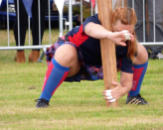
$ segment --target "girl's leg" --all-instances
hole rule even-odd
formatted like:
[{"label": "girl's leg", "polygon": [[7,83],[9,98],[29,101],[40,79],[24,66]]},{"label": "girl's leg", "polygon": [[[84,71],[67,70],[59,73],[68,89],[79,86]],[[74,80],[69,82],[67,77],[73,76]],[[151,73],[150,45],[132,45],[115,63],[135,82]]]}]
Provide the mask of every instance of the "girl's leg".
[{"label": "girl's leg", "polygon": [[54,57],[48,67],[48,69],[45,77],[44,84],[43,86],[41,95],[37,102],[36,107],[47,107],[52,96],[56,90],[66,78],[67,76],[71,76],[76,74],[79,71],[80,67],[78,60],[77,51],[75,47],[71,45],[67,44],[65,44],[61,46],[56,50]]},{"label": "girl's leg", "polygon": [[126,103],[137,104],[147,104],[147,102],[140,96],[140,92],[143,80],[148,66],[148,55],[146,50],[142,45],[138,44],[138,53],[136,58],[134,62],[133,71],[134,71],[133,78],[133,86],[131,90],[128,95],[128,98]]}]

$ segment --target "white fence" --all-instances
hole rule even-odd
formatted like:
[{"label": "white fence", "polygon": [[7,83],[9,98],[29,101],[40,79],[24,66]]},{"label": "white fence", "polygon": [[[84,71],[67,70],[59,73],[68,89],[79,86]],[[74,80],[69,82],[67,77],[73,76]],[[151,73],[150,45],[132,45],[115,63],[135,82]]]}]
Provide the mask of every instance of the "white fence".
[{"label": "white fence", "polygon": [[[48,45],[42,45],[41,42],[41,26],[39,21],[39,24],[35,26],[39,26],[39,45],[35,46],[34,47],[31,43],[31,36],[30,31],[28,31],[28,45],[22,46],[20,46],[20,33],[19,29],[20,25],[18,24],[18,46],[14,45],[15,46],[11,45],[10,38],[10,22],[9,15],[10,15],[9,11],[9,7],[8,0],[6,0],[7,2],[7,39],[6,43],[8,43],[4,46],[1,46],[0,44],[0,50],[7,50],[26,49],[40,49],[48,47],[53,42],[52,39],[51,29],[52,31],[51,24],[51,13],[50,0],[48,0],[48,17],[49,43],[46,44]],[[147,45],[163,45],[163,39],[162,41],[160,40],[158,41],[156,37],[159,34],[156,34],[157,29],[158,29],[157,25],[158,23],[156,22],[158,17],[157,16],[159,11],[155,11],[158,9],[160,9],[156,7],[156,0],[150,0],[153,2],[152,5],[153,10],[152,13],[153,20],[151,21],[153,26],[152,28],[153,32],[153,37],[152,41],[148,41],[146,37],[147,30],[146,28],[147,24],[146,15],[147,11],[145,8],[148,0],[129,0],[127,1],[132,1],[131,4],[132,7],[138,9],[137,5],[135,4],[138,4],[137,1],[142,1],[142,10],[141,15],[142,13],[142,19],[139,19],[138,18],[138,23],[139,21],[140,20],[142,21],[142,25],[143,39],[141,42],[142,44]],[[60,25],[59,30],[60,33],[59,36],[62,36],[63,34],[63,23],[67,25],[70,31],[72,28],[73,18],[73,10],[72,12],[73,6],[74,4],[78,4],[80,8],[80,20],[82,24],[83,18],[83,0],[78,1],[80,2],[75,2],[72,0],[67,0],[69,1],[63,3],[65,4],[63,5],[68,6],[68,13],[69,17],[68,21],[64,21],[63,18],[63,12],[62,10],[59,18]],[[38,0],[38,13],[39,11],[38,19],[40,19],[40,0]],[[96,11],[94,11],[91,4],[91,13],[89,14],[93,15],[93,12],[98,12],[96,7]],[[30,29],[30,15],[28,18],[28,30],[31,30]],[[123,3],[120,5],[125,6],[125,0],[119,0]],[[118,2],[120,1],[118,0],[113,0],[113,7],[117,1]],[[163,33],[163,26],[161,27],[159,31]],[[18,5],[17,8],[19,8],[19,0],[17,0]],[[18,13],[18,21],[19,23],[19,12]],[[62,2],[62,0],[59,1]],[[17,10],[19,11],[19,9]],[[59,34],[55,34],[57,35]],[[163,24],[163,21],[162,22]],[[163,35],[162,36],[163,38]]]},{"label": "white fence", "polygon": [[[38,26],[39,30],[38,32],[39,36],[39,45],[37,45],[33,46],[31,43],[31,37],[30,26],[31,21],[30,20],[30,16],[28,16],[28,45],[22,46],[20,46],[20,25],[19,20],[20,18],[19,13],[20,15],[19,8],[19,0],[17,0],[17,8],[18,20],[17,18],[18,24],[18,46],[14,45],[15,46],[11,45],[10,36],[11,38],[10,29],[10,20],[9,15],[10,17],[10,11],[8,10],[12,10],[9,7],[9,2],[10,1],[6,0],[7,4],[6,14],[7,20],[7,36],[6,45],[0,46],[0,50],[9,50],[26,49],[40,49],[45,48],[49,46],[55,41],[52,41],[52,36],[51,29],[52,31],[51,22],[51,1],[53,0],[48,0],[48,21],[49,39],[49,43],[46,44],[48,45],[42,45],[41,42],[41,33],[40,16],[40,0],[38,0],[38,16],[39,22],[37,26]],[[73,7],[74,5],[78,5],[80,9],[80,20],[82,23],[83,19],[83,1],[81,0],[78,2],[71,0],[66,1],[62,0],[58,1],[61,3],[62,1],[64,2],[64,6],[67,6],[68,8],[68,17],[67,15],[68,20],[64,18],[63,17],[63,12],[60,12],[59,10],[59,36],[61,37],[63,34],[64,30],[63,26],[67,26],[69,31],[70,30],[71,30],[73,26]],[[57,33],[56,35],[58,35]]]},{"label": "white fence", "polygon": [[[162,8],[163,1],[161,0],[121,0],[121,6],[123,7],[127,2],[128,7],[131,7],[135,9],[137,15],[138,21],[136,28],[137,36],[141,44],[150,46],[151,45],[155,45],[160,46],[158,45],[163,45],[163,12],[163,6]],[[116,1],[118,1],[118,0],[114,0],[113,4],[115,4]],[[139,36],[142,35],[143,35],[143,37]],[[119,1],[120,3],[120,0]]]}]

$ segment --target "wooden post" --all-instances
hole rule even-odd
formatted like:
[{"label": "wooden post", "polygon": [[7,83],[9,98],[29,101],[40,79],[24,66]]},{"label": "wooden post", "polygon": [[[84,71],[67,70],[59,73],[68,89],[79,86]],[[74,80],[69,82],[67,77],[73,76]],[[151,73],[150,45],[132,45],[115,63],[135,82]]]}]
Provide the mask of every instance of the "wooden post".
[{"label": "wooden post", "polygon": [[128,6],[128,4],[127,0],[116,0],[115,8],[126,7]]},{"label": "wooden post", "polygon": [[[117,76],[116,59],[115,45],[111,40],[107,39],[102,39],[101,42],[101,49],[102,61],[104,77],[104,83],[105,89],[110,89],[114,87],[112,84],[112,81],[117,81]],[[102,24],[106,29],[111,30],[111,20],[112,4],[112,0],[98,0],[98,15],[99,19]],[[110,106],[117,106],[117,100],[116,102],[110,103],[107,102],[107,105]]]}]

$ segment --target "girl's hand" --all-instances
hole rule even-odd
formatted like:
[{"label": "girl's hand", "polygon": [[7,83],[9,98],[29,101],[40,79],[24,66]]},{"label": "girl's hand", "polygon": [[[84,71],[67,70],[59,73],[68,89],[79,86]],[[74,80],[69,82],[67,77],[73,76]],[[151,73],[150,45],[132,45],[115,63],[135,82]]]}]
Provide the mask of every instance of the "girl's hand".
[{"label": "girl's hand", "polygon": [[122,96],[122,93],[121,88],[122,88],[121,84],[117,82],[115,82],[111,83],[115,86],[113,89],[109,89],[104,91],[104,95],[106,100],[111,103],[112,102],[114,102]]},{"label": "girl's hand", "polygon": [[124,46],[126,46],[126,43],[124,43],[128,40],[134,41],[132,40],[134,40],[134,36],[126,30],[124,30],[120,32],[111,32],[108,37],[110,39],[117,45]]}]

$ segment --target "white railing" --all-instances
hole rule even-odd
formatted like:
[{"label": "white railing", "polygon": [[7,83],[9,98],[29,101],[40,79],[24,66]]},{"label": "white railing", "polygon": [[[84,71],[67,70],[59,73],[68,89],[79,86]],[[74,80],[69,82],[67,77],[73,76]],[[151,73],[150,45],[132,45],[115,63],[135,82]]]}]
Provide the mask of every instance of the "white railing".
[{"label": "white railing", "polygon": [[[0,43],[0,50],[9,50],[26,49],[40,49],[45,48],[50,46],[54,41],[52,41],[52,37],[51,16],[51,3],[49,3],[53,0],[48,0],[48,23],[49,37],[49,41],[46,45],[42,45],[41,42],[41,32],[40,15],[40,0],[38,0],[38,16],[39,22],[37,26],[38,26],[39,30],[38,32],[39,36],[39,45],[37,45],[33,46],[31,43],[31,37],[30,26],[31,21],[30,20],[30,16],[28,16],[28,44],[23,45],[25,46],[20,46],[20,25],[19,20],[20,18],[19,13],[20,15],[19,8],[19,0],[17,0],[17,10],[18,18],[17,16],[18,26],[18,46],[11,44],[10,36],[11,38],[10,30],[13,30],[11,29],[10,28],[10,18],[9,0],[6,0],[6,8],[7,27],[6,32],[7,30],[7,38],[6,42],[7,44],[2,46]],[[63,18],[63,14],[59,15],[59,27],[60,25],[59,32],[60,32],[59,34],[60,38],[63,34],[64,30],[64,26],[67,26],[69,31],[70,30],[71,30],[73,26],[73,5],[79,5],[80,9],[80,13],[81,23],[83,20],[83,8],[82,4],[83,4],[82,0],[79,1],[81,2],[77,2],[73,0],[65,0],[64,5],[68,7],[68,19]],[[60,0],[58,1],[62,2]],[[62,11],[61,13],[63,13]],[[56,35],[58,35],[57,33]]]},{"label": "white railing", "polygon": [[[163,4],[163,1],[161,0],[121,0],[122,2],[122,6],[124,6],[126,1],[129,2],[128,5],[130,7],[134,8],[137,14],[137,15],[142,15],[141,23],[143,27],[141,28],[143,33],[143,38],[141,39],[140,37],[140,43],[144,45],[151,46],[157,45],[155,46],[163,45],[163,28],[162,23],[163,25],[163,15],[161,15],[161,13],[163,10],[162,6],[159,7],[161,8],[156,7],[160,4]],[[159,31],[162,35],[162,38],[157,38],[156,32],[159,28]],[[160,15],[161,19],[162,19],[161,23],[156,23],[158,16],[155,15]],[[153,33],[152,39],[147,37],[147,33]],[[138,22],[140,21],[140,17],[138,16]],[[151,25],[149,29],[149,24],[153,25],[153,27],[152,28]],[[152,20],[148,17],[153,17],[153,20]],[[160,27],[158,28],[159,24],[160,25],[162,26],[160,29]],[[137,34],[138,39],[139,38],[139,34]],[[158,14],[159,11],[157,10],[160,10],[160,14]],[[117,1],[119,0],[116,0],[113,2]],[[141,14],[140,13],[140,11],[142,11]],[[150,31],[153,30],[152,32]],[[156,13],[157,11],[157,14]],[[148,32],[149,31],[151,32]],[[151,40],[148,40],[149,39]]]},{"label": "white railing", "polygon": [[[0,45],[0,50],[8,50],[27,49],[40,49],[48,47],[53,41],[52,40],[52,36],[51,29],[52,31],[51,22],[51,13],[50,0],[48,0],[48,23],[49,37],[49,41],[46,45],[42,45],[41,42],[41,26],[39,21],[39,24],[35,26],[39,26],[39,45],[35,46],[34,47],[31,43],[30,24],[30,15],[28,18],[28,45],[22,46],[20,46],[20,34],[19,27],[20,29],[20,25],[18,22],[18,46],[14,45],[11,45],[10,36],[11,36],[10,31],[10,26],[9,11],[9,7],[8,0],[6,0],[7,2],[7,40],[6,42],[7,44],[3,46]],[[149,45],[147,46],[154,45],[163,45],[163,41],[157,41],[156,36],[156,9],[157,11],[156,4],[156,0],[152,0],[153,2],[153,37],[153,41],[147,41],[146,34],[147,31],[146,26],[146,15],[145,4],[145,0],[136,0],[138,1],[142,1],[143,3],[143,8],[142,12],[143,18],[142,17],[143,25],[142,29],[143,31],[143,40],[140,42],[144,45]],[[69,28],[69,30],[71,30],[73,26],[72,27],[73,19],[73,14],[72,7],[73,9],[73,4],[77,4],[72,0],[68,0],[65,4],[67,7],[68,5],[68,12],[69,17],[68,21],[64,22]],[[76,3],[80,5],[80,12],[81,24],[83,21],[83,0],[79,0],[81,1]],[[60,15],[60,27],[61,25],[59,32],[61,32],[60,35],[61,37],[63,34],[63,15]],[[40,20],[40,0],[38,0],[38,10],[39,14],[38,17]],[[17,5],[18,15],[18,20],[17,20],[19,23],[19,0],[17,0],[18,6]],[[132,7],[135,8],[135,4],[136,6],[135,0],[132,0]],[[125,0],[121,0],[122,2],[122,6],[125,6]],[[89,14],[93,15],[93,8],[91,4],[91,13]],[[113,0],[113,5],[115,5],[118,0]],[[97,11],[97,7],[96,9],[95,13]],[[57,33],[56,35],[58,35]]]}]

